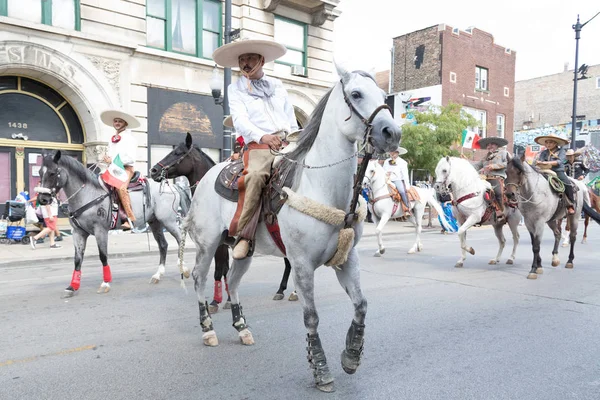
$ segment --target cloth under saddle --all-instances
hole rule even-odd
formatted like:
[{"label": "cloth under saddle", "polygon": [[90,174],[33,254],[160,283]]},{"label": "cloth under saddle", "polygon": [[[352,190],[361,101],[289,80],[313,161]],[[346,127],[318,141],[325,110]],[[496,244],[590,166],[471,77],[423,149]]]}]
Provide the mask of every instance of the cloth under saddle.
[{"label": "cloth under saddle", "polygon": [[[108,191],[111,201],[110,230],[119,229],[122,221],[126,220],[127,216],[121,203],[116,188],[106,184],[99,176],[99,181],[104,188]],[[150,204],[151,198],[148,182],[146,177],[143,177],[139,171],[135,171],[128,185],[128,191],[130,192],[143,191],[146,206]]]}]

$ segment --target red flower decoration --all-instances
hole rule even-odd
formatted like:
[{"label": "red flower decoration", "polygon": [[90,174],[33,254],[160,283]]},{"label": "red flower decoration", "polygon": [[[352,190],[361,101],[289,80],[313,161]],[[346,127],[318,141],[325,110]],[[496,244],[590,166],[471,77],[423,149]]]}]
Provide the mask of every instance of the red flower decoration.
[{"label": "red flower decoration", "polygon": [[121,136],[119,135],[116,135],[112,136],[112,140],[111,138],[112,143],[117,143],[121,140]]}]

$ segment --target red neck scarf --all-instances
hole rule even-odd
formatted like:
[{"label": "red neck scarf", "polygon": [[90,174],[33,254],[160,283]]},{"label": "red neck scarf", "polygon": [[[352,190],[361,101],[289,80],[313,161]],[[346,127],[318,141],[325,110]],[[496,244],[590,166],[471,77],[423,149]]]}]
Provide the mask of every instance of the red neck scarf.
[{"label": "red neck scarf", "polygon": [[121,140],[121,136],[119,134],[115,134],[111,139],[112,143],[117,143]]}]

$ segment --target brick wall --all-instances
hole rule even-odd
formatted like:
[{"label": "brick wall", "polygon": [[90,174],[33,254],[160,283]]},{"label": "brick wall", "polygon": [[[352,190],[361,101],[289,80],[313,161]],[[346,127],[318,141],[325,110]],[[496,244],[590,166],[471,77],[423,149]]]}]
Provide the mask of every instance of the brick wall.
[{"label": "brick wall", "polygon": [[408,90],[437,85],[441,83],[440,78],[441,64],[441,51],[440,36],[438,30],[438,24],[421,30],[397,37],[393,39],[394,58],[393,60],[394,70],[392,86],[392,93]]}]

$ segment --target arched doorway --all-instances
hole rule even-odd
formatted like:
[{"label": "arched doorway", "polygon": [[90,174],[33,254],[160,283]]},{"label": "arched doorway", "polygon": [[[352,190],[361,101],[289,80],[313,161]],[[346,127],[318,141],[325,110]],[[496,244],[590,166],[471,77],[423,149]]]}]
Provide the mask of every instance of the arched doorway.
[{"label": "arched doorway", "polygon": [[60,93],[38,80],[23,76],[5,75],[0,77],[0,213],[4,212],[4,202],[13,199],[18,193],[24,190],[31,192],[40,180],[39,172],[43,153],[59,149],[83,162],[85,135],[80,118],[71,104]]}]

